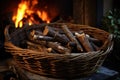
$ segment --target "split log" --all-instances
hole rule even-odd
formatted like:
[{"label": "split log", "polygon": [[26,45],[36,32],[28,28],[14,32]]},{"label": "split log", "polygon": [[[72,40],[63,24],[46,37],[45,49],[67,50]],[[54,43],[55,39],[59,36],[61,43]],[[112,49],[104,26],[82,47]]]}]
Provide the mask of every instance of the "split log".
[{"label": "split log", "polygon": [[52,37],[39,35],[35,35],[34,34],[33,39],[42,40],[49,41],[53,41],[54,39]]},{"label": "split log", "polygon": [[47,52],[50,52],[48,53],[52,52],[52,48],[47,48]]},{"label": "split log", "polygon": [[67,46],[71,51],[71,52],[75,53],[79,53],[79,52],[77,48],[77,44],[74,42],[69,42],[67,45]]},{"label": "split log", "polygon": [[42,32],[43,31],[33,30],[31,31],[31,35],[35,35],[33,34],[39,35],[43,35]]},{"label": "split log", "polygon": [[47,52],[50,53],[58,53],[52,48],[47,48]]},{"label": "split log", "polygon": [[34,36],[35,35],[42,35],[42,32],[34,30],[32,30],[28,35],[29,38],[33,39],[35,38],[33,38]]},{"label": "split log", "polygon": [[44,47],[46,46],[44,45],[45,46],[38,44],[37,44],[33,42],[27,41],[27,43],[28,47],[26,48],[33,50],[37,50],[38,51],[48,53],[46,52],[51,53],[56,53],[58,52],[54,52],[56,51],[51,48]]},{"label": "split log", "polygon": [[90,43],[94,50],[95,51],[99,50],[101,48],[99,47],[91,41]]},{"label": "split log", "polygon": [[66,35],[71,41],[76,43],[77,45],[77,49],[82,52],[83,52],[83,49],[79,42],[77,41],[75,37],[72,33],[67,27],[67,25],[62,25],[64,26],[61,26],[63,30]]},{"label": "split log", "polygon": [[74,42],[70,42],[66,45],[69,47],[74,47],[78,45]]},{"label": "split log", "polygon": [[[45,47],[45,46],[52,49],[52,50],[45,49],[47,52],[53,52],[53,53],[56,53],[56,51],[59,52],[60,54],[69,54],[70,53],[70,49],[67,48],[66,47],[64,47],[59,44],[57,42],[46,42],[46,41],[40,41],[40,40],[31,40],[32,41],[32,44],[30,42],[29,43],[27,42],[28,45],[30,45],[30,47],[32,47],[32,49],[39,49],[39,48],[41,49],[41,47]],[[42,46],[40,47],[40,46]]]},{"label": "split log", "polygon": [[66,48],[62,46],[56,42],[47,42],[47,45],[48,47],[53,49],[61,54],[70,54],[70,49]]},{"label": "split log", "polygon": [[46,46],[47,42],[46,41],[34,40],[30,39],[31,42],[37,44],[41,45],[42,46]]},{"label": "split log", "polygon": [[87,37],[89,41],[96,42],[100,42],[100,40],[92,37],[87,34],[86,33],[86,37]]},{"label": "split log", "polygon": [[66,35],[62,35],[57,32],[56,32],[53,30],[48,26],[46,26],[43,32],[43,35],[47,36],[46,35],[50,36],[54,38],[54,41],[57,41],[65,45],[69,43],[67,42],[71,41],[66,37],[64,36]]},{"label": "split log", "polygon": [[42,40],[49,41],[53,41],[53,37],[45,36],[42,35],[42,32],[33,30],[33,31],[30,32],[29,38],[33,39],[34,40]]},{"label": "split log", "polygon": [[94,43],[96,46],[101,47],[103,44],[104,43],[100,40],[90,36],[87,34],[86,36],[90,42]]},{"label": "split log", "polygon": [[74,42],[70,42],[65,46],[71,50],[75,48],[76,48],[77,44]]},{"label": "split log", "polygon": [[99,47],[94,43],[98,43],[96,44],[100,43],[101,45],[101,41],[100,40],[90,36],[91,35],[86,34],[86,36],[88,39],[90,43],[94,50],[95,51],[99,50],[101,48]]},{"label": "split log", "polygon": [[45,47],[38,44],[33,43],[29,41],[26,41],[27,45],[28,45],[28,49],[34,50],[42,52],[47,53],[47,48],[45,48]]},{"label": "split log", "polygon": [[91,51],[95,51],[94,50],[90,44],[89,41],[86,36],[84,32],[82,30],[80,34],[76,32],[75,34],[79,41],[80,41],[84,48],[87,52]]}]

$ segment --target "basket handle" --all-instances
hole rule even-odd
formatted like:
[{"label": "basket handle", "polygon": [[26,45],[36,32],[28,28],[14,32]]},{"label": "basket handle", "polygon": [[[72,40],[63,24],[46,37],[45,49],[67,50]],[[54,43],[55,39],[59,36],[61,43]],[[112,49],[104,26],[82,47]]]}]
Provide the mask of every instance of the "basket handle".
[{"label": "basket handle", "polygon": [[9,33],[9,29],[10,25],[7,25],[4,31],[5,39],[5,41],[9,41],[11,39]]},{"label": "basket handle", "polygon": [[103,46],[101,50],[105,52],[103,53],[108,53],[113,49],[114,41],[113,42],[114,35],[112,34],[111,33],[108,37],[108,39]]}]

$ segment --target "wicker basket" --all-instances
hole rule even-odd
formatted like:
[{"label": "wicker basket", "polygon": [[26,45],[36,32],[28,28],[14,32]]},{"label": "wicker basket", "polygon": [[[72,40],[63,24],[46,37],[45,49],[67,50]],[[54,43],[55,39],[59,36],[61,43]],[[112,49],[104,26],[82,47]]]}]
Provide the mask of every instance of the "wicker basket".
[{"label": "wicker basket", "polygon": [[[112,49],[113,44],[112,37],[110,34],[100,29],[92,27],[85,25],[74,24],[62,23],[52,23],[50,24],[42,24],[31,27],[27,27],[29,26],[23,28],[14,30],[14,32],[13,33],[11,26],[7,26],[5,30],[5,36],[6,40],[5,45],[6,51],[11,53],[13,56],[16,63],[23,69],[25,69],[36,74],[37,74],[49,77],[60,78],[70,78],[85,77],[90,75],[96,72],[99,67],[101,66],[107,55]],[[68,25],[68,28],[73,31],[77,31],[82,30],[86,33],[91,35],[100,40],[104,43],[100,50],[96,51],[89,52],[83,53],[79,53],[61,54],[45,54],[44,52],[40,52],[28,49],[24,49],[18,46],[20,41],[27,38],[25,37],[26,31],[28,31],[32,29],[37,29],[41,27],[46,25],[50,25],[57,28],[60,28],[61,24],[62,25],[64,24]],[[11,28],[12,30],[10,30]],[[107,45],[106,43],[107,41]]]}]

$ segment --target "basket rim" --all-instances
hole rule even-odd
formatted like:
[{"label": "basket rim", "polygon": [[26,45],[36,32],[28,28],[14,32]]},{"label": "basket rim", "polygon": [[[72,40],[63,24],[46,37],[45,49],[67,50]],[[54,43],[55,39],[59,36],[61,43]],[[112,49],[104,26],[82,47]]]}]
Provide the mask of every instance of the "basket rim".
[{"label": "basket rim", "polygon": [[[6,52],[8,50],[9,51],[13,54],[11,55],[17,55],[16,51],[17,52],[18,50],[18,55],[20,51],[22,51],[24,52],[20,54],[24,54],[21,56],[25,56],[26,53],[29,53],[29,55],[39,55],[37,54],[44,55],[55,56],[59,56],[64,57],[62,56],[66,57],[64,56],[69,57],[73,57],[77,56],[82,55],[83,58],[88,57],[90,59],[89,55],[90,56],[92,56],[92,58],[93,58],[97,56],[101,56],[104,55],[108,53],[112,50],[113,44],[113,40],[112,42],[113,35],[112,35],[108,33],[109,34],[110,38],[109,36],[110,39],[107,41],[110,42],[106,45],[108,46],[104,45],[103,46],[100,50],[96,51],[88,52],[81,53],[77,53],[63,54],[52,54],[54,53],[42,54],[45,52],[40,52],[28,49],[24,49],[16,46],[13,44],[12,43],[10,40],[9,30],[10,26],[11,25],[6,26],[4,33],[5,35],[5,44]],[[47,24],[39,24],[43,26],[45,25],[54,24],[70,24],[72,23],[51,23]],[[81,25],[81,26],[86,26],[86,28],[90,28],[97,29],[99,28],[95,28],[87,25]],[[73,25],[80,26],[80,25],[81,24],[72,24]],[[107,32],[106,31],[99,29],[100,30],[105,32],[106,34]],[[10,51],[10,49],[13,49],[13,51]],[[30,30],[32,27],[29,27]],[[31,54],[34,53],[36,54]],[[103,49],[104,48],[106,49]]]}]

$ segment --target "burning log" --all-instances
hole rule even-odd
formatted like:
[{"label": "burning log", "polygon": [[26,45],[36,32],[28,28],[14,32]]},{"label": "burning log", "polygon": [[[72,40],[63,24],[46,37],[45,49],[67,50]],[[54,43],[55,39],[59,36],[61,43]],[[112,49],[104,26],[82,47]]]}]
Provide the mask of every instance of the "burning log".
[{"label": "burning log", "polygon": [[62,26],[61,26],[63,30],[66,35],[71,41],[76,43],[77,45],[77,49],[82,52],[83,52],[83,49],[79,42],[77,41],[75,37],[72,33],[67,27],[68,26],[64,25]]},{"label": "burning log", "polygon": [[92,47],[89,42],[89,41],[86,36],[84,32],[82,30],[80,34],[76,32],[75,34],[78,39],[81,43],[87,52],[92,51],[94,51]]},{"label": "burning log", "polygon": [[46,26],[43,32],[43,35],[47,36],[46,35],[50,36],[54,38],[54,41],[57,41],[65,45],[69,43],[67,42],[71,41],[64,35],[62,35],[57,32],[56,32],[50,28],[51,27]]}]

